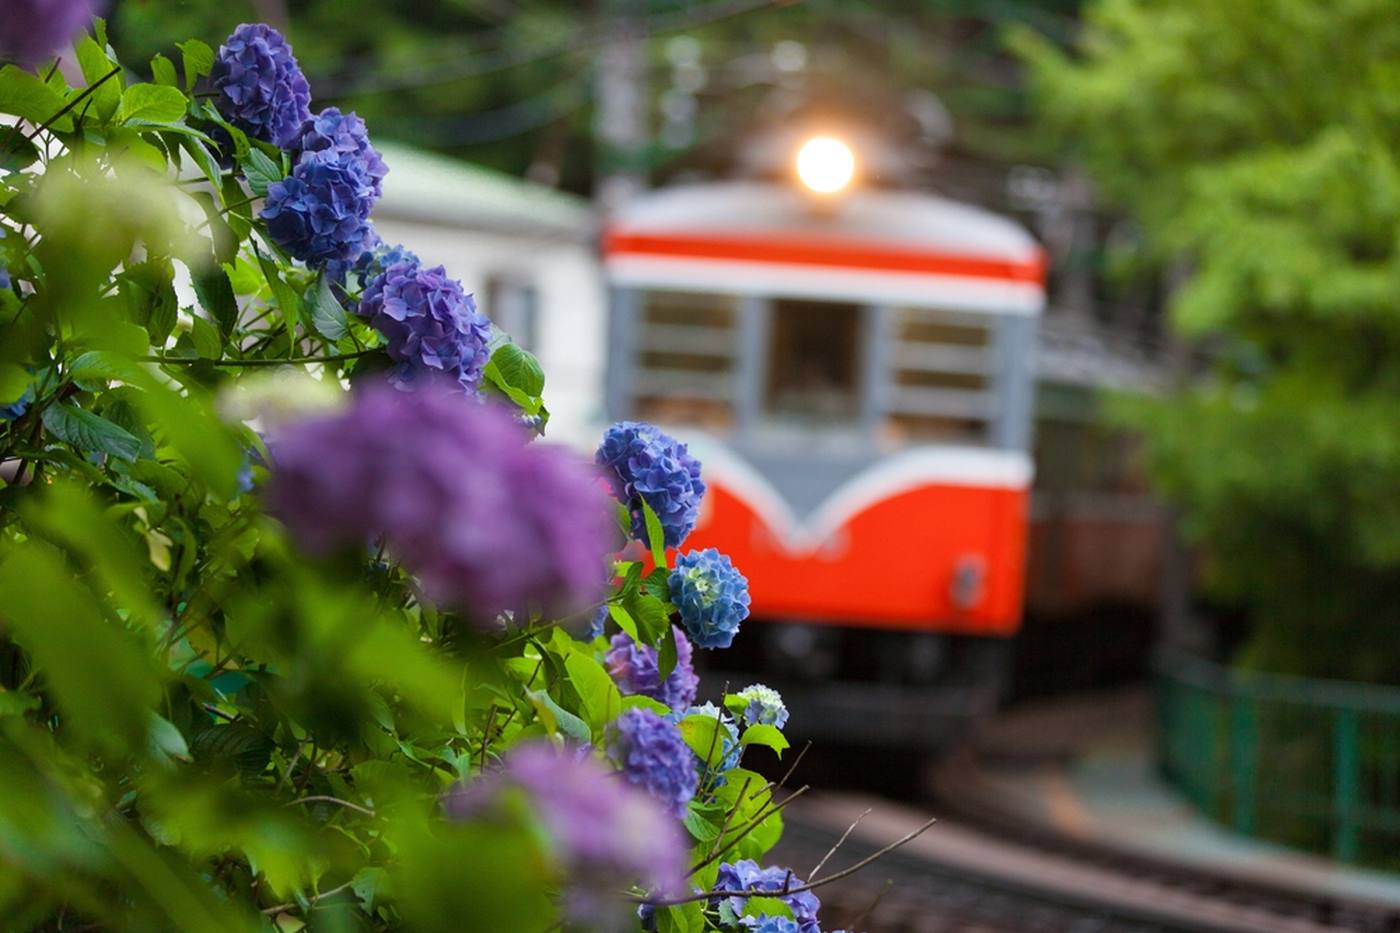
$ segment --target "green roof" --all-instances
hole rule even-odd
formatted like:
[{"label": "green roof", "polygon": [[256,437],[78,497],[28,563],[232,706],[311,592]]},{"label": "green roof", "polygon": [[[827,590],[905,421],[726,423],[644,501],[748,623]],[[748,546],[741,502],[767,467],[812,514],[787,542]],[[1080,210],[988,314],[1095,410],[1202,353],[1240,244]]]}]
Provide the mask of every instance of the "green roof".
[{"label": "green roof", "polygon": [[374,143],[390,169],[384,181],[384,194],[375,211],[386,218],[418,219],[449,226],[483,229],[547,230],[587,237],[593,230],[593,213],[588,200],[481,166],[396,143]]}]

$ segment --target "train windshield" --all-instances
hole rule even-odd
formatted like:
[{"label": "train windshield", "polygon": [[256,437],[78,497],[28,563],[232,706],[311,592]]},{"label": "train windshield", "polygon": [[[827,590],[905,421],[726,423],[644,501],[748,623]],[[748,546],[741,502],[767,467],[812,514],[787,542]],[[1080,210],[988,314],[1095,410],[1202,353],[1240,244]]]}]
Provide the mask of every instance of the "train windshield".
[{"label": "train windshield", "polygon": [[823,423],[855,420],[860,414],[860,306],[851,304],[782,299],[772,302],[772,334],[766,402],[768,414],[782,420]]}]

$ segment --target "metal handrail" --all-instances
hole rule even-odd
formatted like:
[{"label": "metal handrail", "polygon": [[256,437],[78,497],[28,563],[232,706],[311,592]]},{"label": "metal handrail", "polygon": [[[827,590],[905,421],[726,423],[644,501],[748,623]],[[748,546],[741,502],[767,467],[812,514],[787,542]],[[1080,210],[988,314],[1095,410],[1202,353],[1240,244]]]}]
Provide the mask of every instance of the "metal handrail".
[{"label": "metal handrail", "polygon": [[1400,693],[1400,688],[1233,669],[1194,657],[1170,653],[1157,660],[1158,762],[1163,776],[1202,812],[1244,834],[1326,852],[1344,862],[1367,862],[1400,868]]}]

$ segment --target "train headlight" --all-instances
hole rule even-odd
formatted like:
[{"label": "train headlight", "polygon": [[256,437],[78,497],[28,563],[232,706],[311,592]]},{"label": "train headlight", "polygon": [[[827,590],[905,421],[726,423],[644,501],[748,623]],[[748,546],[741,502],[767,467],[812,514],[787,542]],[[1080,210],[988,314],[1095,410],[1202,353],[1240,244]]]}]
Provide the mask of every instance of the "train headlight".
[{"label": "train headlight", "polygon": [[850,185],[855,173],[855,156],[850,147],[839,139],[828,136],[818,136],[810,139],[801,146],[796,156],[796,171],[801,182],[814,193],[828,195],[839,193]]}]

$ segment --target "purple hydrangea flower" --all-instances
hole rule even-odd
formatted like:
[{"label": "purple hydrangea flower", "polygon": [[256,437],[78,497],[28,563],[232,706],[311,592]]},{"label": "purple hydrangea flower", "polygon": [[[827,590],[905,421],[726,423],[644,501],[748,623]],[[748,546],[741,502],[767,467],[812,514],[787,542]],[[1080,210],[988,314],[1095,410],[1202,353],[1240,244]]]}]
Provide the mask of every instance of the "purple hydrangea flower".
[{"label": "purple hydrangea flower", "polygon": [[745,702],[742,718],[746,725],[768,724],[773,725],[780,729],[784,727],[790,715],[778,691],[761,684],[754,684],[738,692],[736,696]]},{"label": "purple hydrangea flower", "polygon": [[367,286],[357,312],[386,337],[388,355],[399,364],[390,379],[401,388],[409,388],[425,374],[440,373],[453,379],[470,392],[476,390],[489,357],[490,323],[457,281],[448,278],[444,267],[425,268],[412,257],[391,264]]},{"label": "purple hydrangea flower", "polygon": [[578,889],[613,890],[632,880],[648,890],[661,895],[682,890],[688,847],[677,824],[649,795],[618,779],[594,758],[539,742],[518,745],[505,754],[503,768],[452,790],[443,801],[446,814],[461,821],[500,814],[503,794],[518,789],[530,798],[530,809],[549,837],[555,857]]},{"label": "purple hydrangea flower", "polygon": [[[353,112],[344,115],[337,107],[327,107],[303,123],[289,148],[305,153],[334,153],[336,161],[357,167],[365,176],[365,181],[375,200],[382,195],[382,180],[389,170],[378,151],[370,144],[366,124]],[[395,249],[405,252],[401,246]]]},{"label": "purple hydrangea flower", "polygon": [[604,663],[622,694],[647,696],[677,711],[689,708],[695,699],[699,682],[692,665],[692,646],[681,629],[673,626],[676,642],[676,665],[664,682],[660,680],[657,650],[652,647],[635,643],[627,633],[621,632],[613,636]]},{"label": "purple hydrangea flower", "polygon": [[361,253],[376,237],[368,219],[376,197],[373,177],[354,155],[328,149],[302,154],[289,176],[271,184],[260,216],[265,222],[272,239],[295,258],[317,267],[344,261]]},{"label": "purple hydrangea flower", "polygon": [[[752,860],[746,859],[731,863],[721,863],[713,890],[726,892],[761,891],[776,896],[790,907],[799,933],[820,933],[817,916],[821,901],[810,891],[781,895],[783,890],[801,886],[804,882],[788,869],[779,867],[761,868]],[[748,896],[733,895],[712,899],[713,906],[727,905],[736,917],[743,915]]]},{"label": "purple hydrangea flower", "polygon": [[84,30],[98,10],[98,5],[88,0],[7,0],[0,21],[0,59],[13,61],[23,66],[31,66],[57,53]]},{"label": "purple hydrangea flower", "polygon": [[268,502],[301,547],[315,555],[356,548],[382,536],[392,555],[418,577],[427,596],[464,612],[487,625],[502,611],[534,609],[563,614],[600,596],[600,562],[608,541],[606,501],[589,466],[562,446],[532,443],[504,408],[463,397],[448,387],[430,383],[420,392],[406,395],[382,383],[361,388],[346,410],[316,415],[279,425],[268,443],[273,462],[267,487]]},{"label": "purple hydrangea flower", "polygon": [[715,788],[727,783],[723,774],[738,766],[742,753],[739,733],[732,717],[711,703],[708,702],[688,709],[684,715],[705,715],[719,720],[721,731],[719,739],[720,759],[714,766],[714,773],[707,782]]},{"label": "purple hydrangea flower", "polygon": [[747,579],[735,568],[730,559],[713,548],[678,555],[668,581],[671,601],[675,604],[687,631],[696,645],[705,648],[729,648],[741,622],[749,615],[750,598]]},{"label": "purple hydrangea flower", "polygon": [[700,478],[700,463],[688,453],[687,447],[650,424],[639,422],[618,422],[606,431],[596,455],[596,462],[605,468],[615,497],[632,512],[632,536],[643,543],[648,540],[641,500],[650,505],[660,521],[667,547],[678,547],[694,527],[705,485]]},{"label": "purple hydrangea flower", "polygon": [[287,41],[278,31],[264,24],[242,24],[235,29],[218,51],[211,74],[212,85],[218,92],[217,107],[227,120],[253,137],[272,143],[280,148],[290,148],[309,115],[310,89]]},{"label": "purple hydrangea flower", "polygon": [[628,782],[643,788],[673,816],[678,819],[684,816],[687,804],[695,794],[697,779],[694,756],[675,725],[650,710],[635,708],[623,712],[608,728],[608,752],[617,763]]}]

